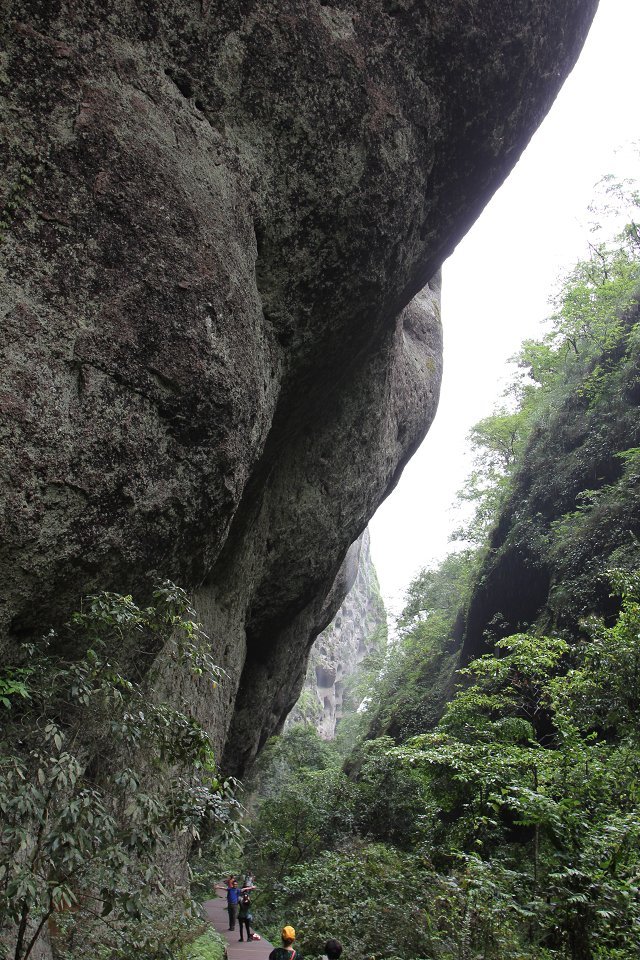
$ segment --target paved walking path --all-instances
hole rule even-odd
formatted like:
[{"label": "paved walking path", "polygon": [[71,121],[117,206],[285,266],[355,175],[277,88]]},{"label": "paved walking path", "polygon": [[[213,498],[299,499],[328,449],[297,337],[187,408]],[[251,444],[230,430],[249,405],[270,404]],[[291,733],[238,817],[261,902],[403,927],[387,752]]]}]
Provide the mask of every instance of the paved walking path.
[{"label": "paved walking path", "polygon": [[207,918],[219,933],[225,937],[228,945],[227,950],[229,960],[266,960],[273,947],[266,939],[239,942],[239,925],[236,921],[236,930],[228,931],[229,919],[226,907],[226,898],[219,896],[212,900],[204,901],[203,908]]}]

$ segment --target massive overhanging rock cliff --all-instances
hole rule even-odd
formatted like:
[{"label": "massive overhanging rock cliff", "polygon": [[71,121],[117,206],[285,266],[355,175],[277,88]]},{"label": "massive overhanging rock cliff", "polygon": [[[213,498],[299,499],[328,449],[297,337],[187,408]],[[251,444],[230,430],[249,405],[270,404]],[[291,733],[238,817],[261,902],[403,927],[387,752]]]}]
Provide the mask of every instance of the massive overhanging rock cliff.
[{"label": "massive overhanging rock cliff", "polygon": [[0,72],[2,104],[2,362],[0,478],[3,502],[1,631],[4,641],[39,633],[68,614],[85,592],[109,588],[143,595],[155,577],[169,577],[191,590],[228,678],[215,704],[194,693],[194,708],[213,732],[229,769],[241,771],[292,706],[301,685],[308,646],[341,604],[354,558],[345,556],[427,430],[436,408],[441,364],[437,269],[517,159],[578,55],[597,0],[213,0],[130,2],[16,0],[4,4]]}]

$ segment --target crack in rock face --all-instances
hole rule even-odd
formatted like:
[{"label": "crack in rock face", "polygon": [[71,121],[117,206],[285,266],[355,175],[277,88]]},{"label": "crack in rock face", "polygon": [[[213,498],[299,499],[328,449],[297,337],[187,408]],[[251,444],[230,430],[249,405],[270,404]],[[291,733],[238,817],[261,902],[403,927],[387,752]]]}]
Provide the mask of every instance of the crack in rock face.
[{"label": "crack in rock face", "polygon": [[597,3],[593,0],[279,0],[116,2],[16,0],[5,5],[0,65],[2,129],[0,166],[3,354],[1,370],[2,642],[39,634],[68,615],[86,592],[111,588],[145,597],[154,578],[168,577],[191,590],[227,679],[213,701],[193,687],[194,711],[212,732],[230,770],[240,773],[290,710],[302,683],[309,644],[341,604],[348,578],[342,561],[428,429],[436,409],[441,368],[438,268],[516,161],[576,59]]}]

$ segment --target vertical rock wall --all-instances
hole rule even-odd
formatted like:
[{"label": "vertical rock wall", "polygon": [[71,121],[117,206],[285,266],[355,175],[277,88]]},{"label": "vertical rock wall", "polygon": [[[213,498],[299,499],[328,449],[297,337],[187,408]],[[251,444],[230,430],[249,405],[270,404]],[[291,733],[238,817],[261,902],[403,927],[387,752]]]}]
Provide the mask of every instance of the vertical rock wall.
[{"label": "vertical rock wall", "polygon": [[345,685],[348,679],[356,676],[363,659],[386,640],[386,612],[379,588],[376,572],[370,554],[370,539],[368,528],[363,534],[357,575],[354,583],[332,622],[317,638],[311,651],[301,699],[288,718],[288,722],[295,722],[304,718],[312,720],[322,739],[334,739],[337,724],[344,714],[357,709],[357,703],[345,701]]}]

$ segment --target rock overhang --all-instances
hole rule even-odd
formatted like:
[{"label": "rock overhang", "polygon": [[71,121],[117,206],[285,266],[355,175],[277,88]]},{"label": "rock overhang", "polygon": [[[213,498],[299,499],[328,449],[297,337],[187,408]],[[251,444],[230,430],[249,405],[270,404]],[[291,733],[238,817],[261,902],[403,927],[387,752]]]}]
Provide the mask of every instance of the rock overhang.
[{"label": "rock overhang", "polygon": [[[441,366],[437,268],[513,165],[573,64],[596,4],[582,0],[469,0],[373,0],[112,4],[85,1],[72,6],[13,1],[3,24],[6,69],[3,185],[14,209],[5,238],[4,477],[5,635],[25,635],[69,613],[83,592],[106,588],[145,593],[153,576],[170,576],[193,591],[230,681],[219,703],[197,707],[238,771],[281,720],[303,678],[305,655],[314,633],[341,599],[341,558],[395,482],[435,414]],[[256,728],[246,749],[226,733],[249,725]]]}]

